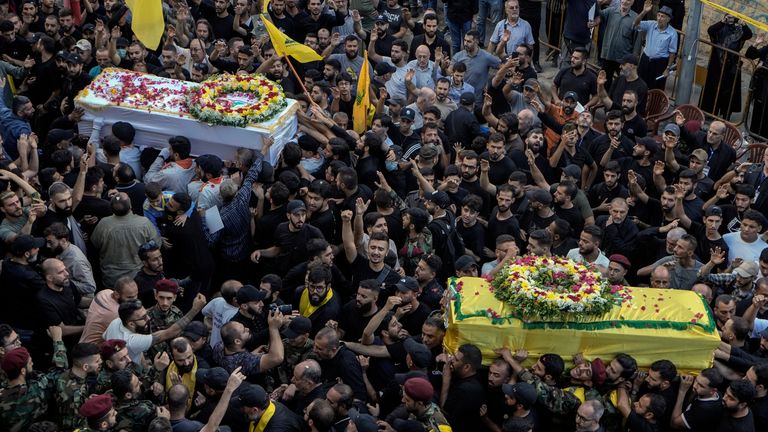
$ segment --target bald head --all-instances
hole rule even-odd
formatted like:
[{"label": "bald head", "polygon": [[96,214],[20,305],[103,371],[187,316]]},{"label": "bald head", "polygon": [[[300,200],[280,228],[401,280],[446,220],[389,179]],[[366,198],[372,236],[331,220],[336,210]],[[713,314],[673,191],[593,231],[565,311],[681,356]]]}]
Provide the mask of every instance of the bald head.
[{"label": "bald head", "polygon": [[669,288],[670,278],[670,273],[668,267],[663,265],[659,265],[654,268],[651,274],[650,279],[650,288]]},{"label": "bald head", "polygon": [[724,137],[726,130],[726,126],[724,122],[718,121],[713,121],[710,125],[707,134],[707,142],[711,145],[717,145],[721,143]]}]

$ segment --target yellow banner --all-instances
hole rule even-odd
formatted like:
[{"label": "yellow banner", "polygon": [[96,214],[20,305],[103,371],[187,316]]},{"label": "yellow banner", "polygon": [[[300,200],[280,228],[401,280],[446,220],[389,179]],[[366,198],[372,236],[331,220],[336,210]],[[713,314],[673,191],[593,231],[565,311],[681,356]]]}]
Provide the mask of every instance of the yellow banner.
[{"label": "yellow banner", "polygon": [[557,353],[567,361],[576,353],[583,353],[586,358],[601,358],[608,361],[621,352],[634,356],[640,367],[647,368],[656,360],[665,359],[672,361],[682,372],[697,372],[712,365],[713,353],[720,341],[713,317],[699,295],[691,291],[666,289],[627,288],[631,298],[602,316],[576,319],[572,322],[525,322],[510,315],[509,307],[495,298],[486,280],[481,278],[452,279],[450,287],[458,292],[451,304],[444,344],[453,353],[462,343],[473,343],[481,349],[486,364],[495,359],[494,348],[506,347],[513,350],[525,348],[533,360],[544,353]]},{"label": "yellow banner", "polygon": [[309,47],[293,40],[279,30],[264,14],[260,16],[273,44],[276,53],[280,56],[289,55],[299,62],[304,63],[324,60],[321,56]]},{"label": "yellow banner", "polygon": [[132,15],[131,28],[138,38],[147,49],[154,51],[159,45],[165,29],[161,0],[126,0],[126,4],[130,10]]},{"label": "yellow banner", "polygon": [[368,117],[370,105],[370,96],[369,94],[370,88],[369,62],[366,50],[363,54],[364,60],[360,72],[358,76],[357,89],[355,101],[353,108],[353,128],[358,134],[362,134],[367,130],[368,122]]},{"label": "yellow banner", "polygon": [[768,23],[762,22],[755,19],[749,16],[733,10],[727,7],[709,0],[701,0],[703,4],[707,5],[722,12],[733,16],[764,31],[768,31]]}]

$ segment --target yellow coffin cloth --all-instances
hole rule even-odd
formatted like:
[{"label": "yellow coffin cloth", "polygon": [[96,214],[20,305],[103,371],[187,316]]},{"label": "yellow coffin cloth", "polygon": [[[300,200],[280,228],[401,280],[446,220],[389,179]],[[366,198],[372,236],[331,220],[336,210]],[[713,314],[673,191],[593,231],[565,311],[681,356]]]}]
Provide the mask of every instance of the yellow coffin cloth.
[{"label": "yellow coffin cloth", "polygon": [[720,342],[714,318],[701,297],[693,291],[627,287],[626,292],[632,297],[605,314],[597,317],[576,317],[566,322],[523,321],[512,316],[509,307],[495,298],[489,290],[489,282],[481,278],[452,278],[449,282],[449,289],[456,291],[455,298],[451,301],[448,316],[448,328],[444,342],[446,348],[453,353],[463,342],[477,345],[483,353],[485,363],[489,364],[495,357],[494,348],[507,347],[513,350],[524,348],[529,351],[529,358],[534,360],[544,353],[558,353],[568,362],[573,354],[581,352],[588,359],[599,357],[608,361],[621,352],[629,354],[635,358],[641,368],[648,368],[653,361],[664,359],[672,361],[680,372],[697,372],[712,365],[714,351]]}]

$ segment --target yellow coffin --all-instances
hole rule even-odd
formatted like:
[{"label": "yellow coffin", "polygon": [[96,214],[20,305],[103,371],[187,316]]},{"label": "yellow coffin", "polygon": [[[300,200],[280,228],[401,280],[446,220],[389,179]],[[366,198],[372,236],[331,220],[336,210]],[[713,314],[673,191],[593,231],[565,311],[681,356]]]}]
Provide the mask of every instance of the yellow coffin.
[{"label": "yellow coffin", "polygon": [[494,348],[507,347],[512,350],[526,348],[532,360],[545,353],[557,353],[568,361],[573,354],[581,352],[588,359],[598,357],[609,360],[618,353],[627,353],[634,357],[641,368],[646,368],[656,360],[665,359],[672,361],[680,372],[697,372],[712,365],[713,353],[720,341],[713,316],[702,298],[692,291],[626,287],[627,292],[631,297],[602,316],[592,317],[574,317],[573,321],[561,322],[523,321],[511,315],[509,307],[495,298],[489,290],[489,282],[481,278],[452,278],[448,287],[456,293],[448,312],[448,328],[444,344],[453,353],[461,344],[470,343],[477,345],[483,353],[485,364],[495,359]]}]

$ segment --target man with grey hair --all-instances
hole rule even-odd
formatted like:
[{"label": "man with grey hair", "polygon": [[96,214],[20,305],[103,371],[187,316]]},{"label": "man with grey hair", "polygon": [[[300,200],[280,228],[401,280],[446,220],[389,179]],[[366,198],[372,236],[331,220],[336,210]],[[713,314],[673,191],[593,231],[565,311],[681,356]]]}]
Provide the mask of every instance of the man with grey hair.
[{"label": "man with grey hair", "polygon": [[605,411],[603,404],[597,399],[585,400],[579,407],[576,414],[576,432],[593,432],[600,431],[601,429],[600,421]]},{"label": "man with grey hair", "polygon": [[290,384],[283,384],[272,393],[273,398],[277,398],[298,415],[303,415],[305,409],[316,399],[324,398],[329,386],[323,385],[322,374],[322,370],[318,362],[312,359],[308,359],[299,363],[294,367],[292,380]]}]

